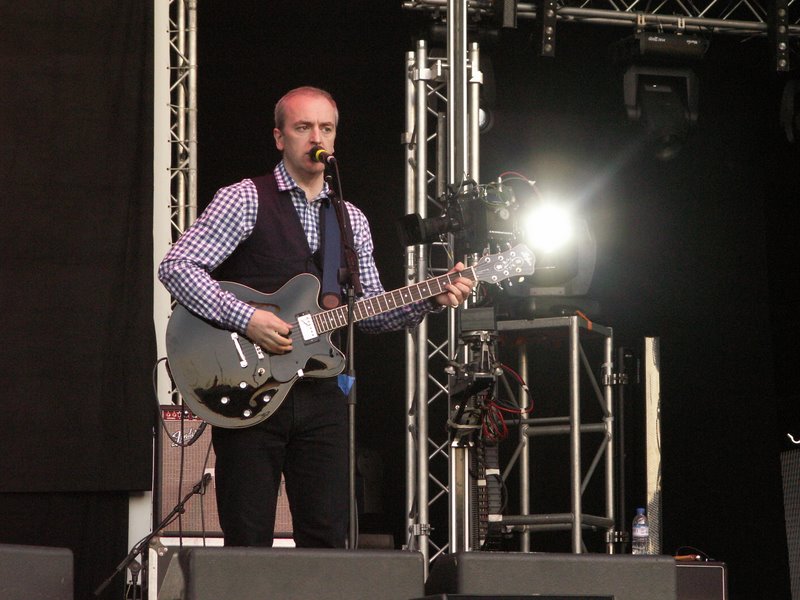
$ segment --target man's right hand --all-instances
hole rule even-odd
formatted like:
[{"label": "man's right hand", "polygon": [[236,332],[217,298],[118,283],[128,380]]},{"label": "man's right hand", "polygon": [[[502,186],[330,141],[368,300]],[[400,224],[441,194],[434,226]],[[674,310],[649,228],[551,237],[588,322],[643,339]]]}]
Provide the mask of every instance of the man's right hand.
[{"label": "man's right hand", "polygon": [[251,341],[258,344],[267,351],[274,354],[283,354],[292,350],[292,341],[290,336],[291,326],[269,311],[257,309],[253,314],[247,326],[246,333],[247,338]]}]

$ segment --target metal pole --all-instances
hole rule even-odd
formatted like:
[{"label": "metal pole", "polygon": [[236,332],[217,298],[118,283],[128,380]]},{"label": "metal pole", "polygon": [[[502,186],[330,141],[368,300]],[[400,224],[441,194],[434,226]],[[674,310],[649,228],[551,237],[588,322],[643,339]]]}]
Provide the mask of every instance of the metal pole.
[{"label": "metal pole", "polygon": [[[405,413],[406,427],[405,431],[406,449],[405,523],[409,549],[414,550],[418,549],[414,532],[417,513],[415,498],[417,489],[416,477],[417,469],[417,443],[424,443],[418,439],[417,415],[418,411],[415,401],[418,392],[416,384],[416,335],[408,329],[405,334],[405,360],[406,368],[405,391]],[[409,214],[415,212],[415,152],[414,127],[416,115],[414,101],[415,85],[412,74],[415,64],[415,53],[409,52],[406,56],[406,121],[404,138],[405,170],[405,213]],[[406,281],[414,280],[415,256],[413,246],[405,250],[406,264]]]},{"label": "metal pole", "polygon": [[[467,0],[448,0],[447,9],[447,46],[448,68],[447,103],[447,183],[456,188],[469,176],[468,149],[467,54]],[[470,490],[469,468],[470,460],[470,447],[451,445],[449,460],[449,486],[450,490],[449,539],[451,553],[469,550],[471,546],[469,538],[471,531]],[[456,312],[448,311],[448,355],[454,358],[458,345]]]},{"label": "metal pole", "polygon": [[468,130],[469,150],[468,154],[469,166],[469,175],[476,182],[480,183],[480,156],[479,145],[480,128],[479,124],[480,94],[483,78],[480,69],[480,55],[478,43],[471,43],[469,49],[469,76],[467,84],[469,93],[468,116]]},{"label": "metal pole", "polygon": [[197,132],[197,116],[198,104],[197,81],[197,60],[198,56],[197,43],[197,0],[188,0],[188,26],[189,63],[188,68],[188,108],[187,112],[188,126],[189,169],[188,174],[188,193],[187,216],[189,224],[193,223],[197,216],[197,167],[198,163],[197,150],[198,137]]},{"label": "metal pole", "polygon": [[[606,435],[608,440],[605,465],[606,469],[605,479],[606,495],[606,516],[613,524],[615,520],[615,451],[614,428],[614,399],[612,381],[613,369],[613,332],[604,339],[604,365],[603,370],[604,394],[606,413],[604,420],[606,427]],[[615,547],[614,539],[607,537],[606,550],[609,555],[615,553]],[[611,531],[616,531],[616,527],[612,526]]]},{"label": "metal pole", "polygon": [[[428,328],[426,318],[418,327],[415,347],[416,395],[417,453],[416,478],[417,526],[418,548],[424,557],[425,571],[426,575],[429,557],[429,511],[428,412],[428,371],[427,346]],[[428,66],[428,55],[426,41],[419,41],[416,51],[414,77],[415,125],[416,129],[414,154],[415,158],[415,169],[414,198],[415,210],[424,218],[427,214],[427,140],[428,136],[427,117],[427,83],[431,75]],[[416,269],[416,280],[421,281],[427,272],[427,250],[424,245],[417,245],[414,252],[418,258]]]},{"label": "metal pole", "polygon": [[[520,514],[526,516],[530,514],[530,449],[528,436],[529,424],[522,422],[519,427],[518,434],[518,442],[521,447],[519,468],[520,484]],[[519,374],[523,382],[529,382],[529,367],[526,344],[519,344],[518,351]],[[521,410],[521,419],[528,419],[530,414],[530,398],[522,384],[519,386],[519,403]],[[520,535],[520,552],[530,552],[530,530],[526,528]]]},{"label": "metal pole", "polygon": [[569,317],[569,350],[570,410],[570,443],[572,526],[572,552],[577,554],[582,553],[582,529],[581,484],[580,397],[579,362],[579,328],[578,317]]},{"label": "metal pole", "polygon": [[470,173],[467,153],[468,142],[467,117],[467,95],[466,72],[467,46],[467,0],[448,0],[448,36],[447,53],[449,70],[448,75],[448,184],[457,184]]}]

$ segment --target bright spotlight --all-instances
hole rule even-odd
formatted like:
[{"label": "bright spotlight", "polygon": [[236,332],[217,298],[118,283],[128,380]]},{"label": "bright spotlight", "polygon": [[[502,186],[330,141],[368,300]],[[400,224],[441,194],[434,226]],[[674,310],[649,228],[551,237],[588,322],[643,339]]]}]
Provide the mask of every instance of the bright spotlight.
[{"label": "bright spotlight", "polygon": [[561,249],[572,241],[574,233],[573,216],[564,208],[554,204],[543,204],[530,211],[525,220],[524,234],[533,251],[548,254]]}]

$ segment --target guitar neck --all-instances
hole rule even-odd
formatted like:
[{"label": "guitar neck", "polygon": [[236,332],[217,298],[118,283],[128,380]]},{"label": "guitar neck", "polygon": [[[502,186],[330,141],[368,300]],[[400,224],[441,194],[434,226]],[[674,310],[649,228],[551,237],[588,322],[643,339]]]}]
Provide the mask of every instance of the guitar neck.
[{"label": "guitar neck", "polygon": [[[475,281],[476,275],[473,267],[469,267],[460,272],[453,272],[430,279],[420,283],[411,285],[355,302],[353,310],[354,323],[356,322],[430,298],[447,291],[446,286],[452,283],[460,277],[464,277]],[[343,327],[347,325],[347,306],[343,305],[334,309],[327,310],[313,315],[314,324],[319,333],[325,333]]]}]

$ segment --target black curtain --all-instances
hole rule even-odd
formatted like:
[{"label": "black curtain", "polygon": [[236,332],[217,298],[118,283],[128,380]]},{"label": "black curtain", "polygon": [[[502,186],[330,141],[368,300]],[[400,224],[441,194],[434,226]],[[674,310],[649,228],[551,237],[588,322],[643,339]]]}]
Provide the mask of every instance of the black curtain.
[{"label": "black curtain", "polygon": [[0,185],[3,191],[3,217],[0,221],[0,329],[4,338],[0,353],[0,380],[3,384],[0,465],[0,542],[70,547],[76,555],[76,598],[88,597],[88,590],[103,578],[98,572],[125,556],[128,491],[148,489],[151,484],[153,397],[150,383],[155,354],[152,308],[152,10],[150,3],[123,1],[50,1],[12,2],[0,1]]}]

